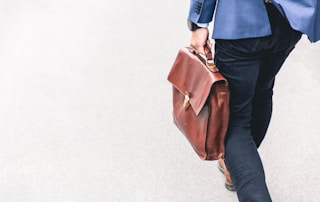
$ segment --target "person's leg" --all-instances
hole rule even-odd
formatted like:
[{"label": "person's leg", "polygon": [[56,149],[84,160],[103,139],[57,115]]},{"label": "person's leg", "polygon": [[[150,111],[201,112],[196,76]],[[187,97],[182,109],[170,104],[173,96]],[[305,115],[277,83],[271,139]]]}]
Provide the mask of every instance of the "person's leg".
[{"label": "person's leg", "polygon": [[225,159],[226,165],[230,173],[240,201],[271,201],[270,196],[265,181],[265,177],[262,163],[257,150],[267,130],[271,116],[273,87],[275,76],[286,58],[292,50],[302,34],[292,30],[279,14],[273,7],[269,7],[270,19],[273,30],[273,36],[252,39],[232,40],[216,40],[215,61],[222,74],[228,79],[230,90],[230,116],[229,125],[225,141],[226,148]]},{"label": "person's leg", "polygon": [[264,52],[270,43],[270,37],[265,37],[261,38],[236,40],[216,40],[215,48],[215,62],[220,71],[228,80],[230,92],[230,116],[228,129],[225,140],[226,151],[225,152],[225,161],[238,195],[239,200],[248,202],[250,201],[269,202],[271,199],[266,185],[263,167],[254,141],[251,135],[251,124],[252,102],[254,97],[256,84],[258,79],[261,65],[261,61]]},{"label": "person's leg", "polygon": [[296,31],[292,30],[288,23],[275,7],[271,4],[266,4],[272,29],[273,34],[271,40],[271,45],[269,50],[265,52],[261,62],[260,72],[257,81],[255,93],[252,104],[252,115],[251,126],[252,136],[255,142],[257,147],[259,147],[265,136],[271,118],[272,110],[272,104],[273,88],[275,80],[276,75],[290,53],[294,48],[296,43],[298,42],[301,37],[301,33]]},{"label": "person's leg", "polygon": [[273,88],[276,74],[277,74],[288,55],[285,53],[281,52],[276,54],[269,54],[263,58],[258,79],[254,96],[252,103],[252,109],[251,130],[252,136],[254,140],[257,147],[258,148],[262,142],[264,138],[267,131],[272,114],[272,109],[273,103],[272,99],[273,93]]},{"label": "person's leg", "polygon": [[262,142],[264,138],[268,128],[272,114],[272,109],[273,103],[272,99],[273,93],[273,88],[275,80],[275,77],[287,56],[281,53],[276,55],[269,54],[263,58],[261,67],[260,72],[256,86],[254,97],[252,103],[252,110],[251,129],[251,133],[257,147],[258,148]]}]

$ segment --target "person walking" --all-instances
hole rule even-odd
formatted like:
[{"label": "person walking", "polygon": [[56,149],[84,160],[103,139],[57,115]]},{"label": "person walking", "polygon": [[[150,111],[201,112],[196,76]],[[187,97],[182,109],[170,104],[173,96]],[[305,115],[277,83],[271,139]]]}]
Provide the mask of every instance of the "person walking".
[{"label": "person walking", "polygon": [[[188,20],[188,27],[192,32],[190,45],[200,53],[205,53],[205,47],[210,46],[208,25],[214,17],[214,26],[212,37],[215,41],[214,54],[215,64],[228,81],[230,94],[230,113],[228,129],[225,139],[225,158],[218,161],[219,168],[226,174],[226,188],[236,191],[239,201],[250,202],[268,202],[272,201],[265,179],[264,168],[257,150],[265,137],[272,113],[272,100],[275,78],[281,67],[301,37],[303,33],[308,34],[310,40],[314,42],[320,39],[320,18],[314,13],[319,12],[316,1],[312,0],[293,0],[289,1],[253,0],[240,1],[234,0],[190,0],[190,6]],[[303,23],[299,22],[298,15],[294,15],[296,11],[304,19]],[[304,9],[314,2],[314,9]]]}]

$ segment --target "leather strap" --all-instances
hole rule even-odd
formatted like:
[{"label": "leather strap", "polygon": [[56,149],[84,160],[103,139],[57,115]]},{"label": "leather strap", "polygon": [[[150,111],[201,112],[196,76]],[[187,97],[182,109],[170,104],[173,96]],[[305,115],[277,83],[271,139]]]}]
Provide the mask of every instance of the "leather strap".
[{"label": "leather strap", "polygon": [[191,47],[191,48],[189,47],[190,52],[191,52],[196,55],[197,55],[200,60],[205,64],[210,71],[214,73],[215,72],[219,72],[219,70],[214,63],[213,56],[211,49],[209,45],[210,42],[208,40],[206,44],[204,47],[205,54],[199,53],[198,51]]}]

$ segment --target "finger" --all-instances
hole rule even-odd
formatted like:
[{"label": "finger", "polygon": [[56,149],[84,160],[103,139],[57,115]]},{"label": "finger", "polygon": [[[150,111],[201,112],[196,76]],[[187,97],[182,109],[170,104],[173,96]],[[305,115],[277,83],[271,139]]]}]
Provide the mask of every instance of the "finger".
[{"label": "finger", "polygon": [[207,46],[211,51],[213,44],[208,38],[207,42]]},{"label": "finger", "polygon": [[191,42],[190,44],[190,48],[191,47],[195,50],[197,54],[202,53],[206,52],[204,50],[204,46],[200,44],[200,45],[196,43]]}]

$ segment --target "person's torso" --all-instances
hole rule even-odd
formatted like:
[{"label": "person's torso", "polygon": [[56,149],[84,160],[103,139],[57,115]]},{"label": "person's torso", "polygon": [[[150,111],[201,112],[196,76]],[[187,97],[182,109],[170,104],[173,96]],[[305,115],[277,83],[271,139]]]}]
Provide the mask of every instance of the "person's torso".
[{"label": "person's torso", "polygon": [[214,21],[214,25],[213,38],[220,39],[231,39],[250,38],[257,37],[266,36],[271,34],[271,29],[267,12],[263,0],[247,0],[243,1],[227,0],[222,0],[217,3],[216,7],[216,11]]}]

